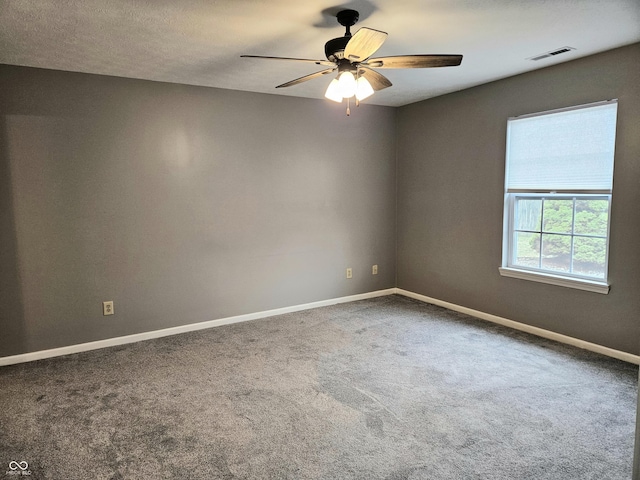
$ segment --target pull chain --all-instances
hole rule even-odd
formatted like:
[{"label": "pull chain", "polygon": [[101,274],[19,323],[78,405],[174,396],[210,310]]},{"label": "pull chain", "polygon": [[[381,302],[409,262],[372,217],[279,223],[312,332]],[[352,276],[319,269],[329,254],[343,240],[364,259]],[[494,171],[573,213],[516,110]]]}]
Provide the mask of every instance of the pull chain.
[{"label": "pull chain", "polygon": [[[360,77],[360,72],[357,68],[356,70],[356,81],[358,81]],[[359,107],[359,100],[357,96],[354,98],[356,98],[355,103],[356,107]]]},{"label": "pull chain", "polygon": [[347,116],[350,116],[350,98],[347,98],[347,107],[346,112]]}]

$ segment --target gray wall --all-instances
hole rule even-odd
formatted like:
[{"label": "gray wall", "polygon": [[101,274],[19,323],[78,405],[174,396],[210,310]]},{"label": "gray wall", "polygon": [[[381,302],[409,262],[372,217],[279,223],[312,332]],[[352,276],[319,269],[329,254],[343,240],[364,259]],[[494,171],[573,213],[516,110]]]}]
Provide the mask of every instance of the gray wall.
[{"label": "gray wall", "polygon": [[[320,101],[0,65],[0,340],[0,357],[389,288],[395,286],[395,143],[396,109],[363,105],[346,118],[343,106]],[[114,300],[116,315],[103,318],[101,301]],[[345,280],[345,268],[354,268],[354,279]],[[371,276],[372,264],[379,264],[379,275]]]},{"label": "gray wall", "polygon": [[[363,105],[347,119],[341,106],[328,102],[0,65],[0,285],[0,357],[399,286],[404,289],[632,353],[639,353],[640,271],[640,216],[637,212],[640,198],[640,45],[634,45],[396,109]],[[620,99],[611,231],[610,294],[606,295],[500,277],[506,117],[611,98]],[[101,301],[114,299],[116,316],[102,317]],[[343,270],[354,267],[354,280],[345,280]],[[371,277],[370,266],[378,263],[381,274]]]},{"label": "gray wall", "polygon": [[[640,43],[400,108],[398,118],[398,229],[397,286],[417,293],[635,354],[639,353],[640,312],[640,113]],[[499,276],[497,268],[501,265],[506,117],[613,98],[619,98],[613,199],[611,220],[609,276],[612,291],[605,295]]]}]

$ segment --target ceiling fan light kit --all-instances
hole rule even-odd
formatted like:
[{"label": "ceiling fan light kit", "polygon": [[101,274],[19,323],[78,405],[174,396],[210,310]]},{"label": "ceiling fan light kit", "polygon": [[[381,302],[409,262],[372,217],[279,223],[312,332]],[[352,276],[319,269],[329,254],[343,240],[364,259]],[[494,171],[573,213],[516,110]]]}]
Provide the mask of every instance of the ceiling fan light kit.
[{"label": "ceiling fan light kit", "polygon": [[343,101],[343,99],[351,98],[355,96],[358,101],[364,100],[373,94],[374,90],[370,83],[364,77],[360,76],[357,79],[351,71],[346,71],[339,74],[339,76],[331,81],[325,93],[326,98],[339,103]]},{"label": "ceiling fan light kit", "polygon": [[429,68],[461,65],[462,55],[429,55],[425,54],[370,58],[380,48],[386,39],[387,33],[365,27],[360,28],[352,37],[350,29],[359,19],[359,13],[354,10],[342,10],[336,16],[337,20],[346,30],[344,36],[329,40],[325,45],[325,53],[327,60],[315,60],[279,57],[271,57],[248,55],[241,55],[244,57],[274,60],[288,60],[317,64],[331,67],[276,86],[276,88],[289,87],[337,71],[338,75],[330,83],[325,93],[327,99],[340,103],[347,98],[347,116],[350,112],[349,100],[355,96],[357,104],[377,91],[390,87],[392,83],[384,76],[373,69],[382,68]]}]

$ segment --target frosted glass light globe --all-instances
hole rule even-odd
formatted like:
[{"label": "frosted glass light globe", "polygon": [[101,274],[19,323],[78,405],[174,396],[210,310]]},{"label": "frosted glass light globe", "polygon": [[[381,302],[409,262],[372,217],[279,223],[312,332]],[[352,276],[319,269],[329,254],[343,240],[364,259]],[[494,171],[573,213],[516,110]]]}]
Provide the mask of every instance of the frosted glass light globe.
[{"label": "frosted glass light globe", "polygon": [[340,76],[338,80],[341,94],[344,98],[350,98],[354,96],[356,92],[357,85],[356,80],[354,76],[351,72],[345,71]]}]

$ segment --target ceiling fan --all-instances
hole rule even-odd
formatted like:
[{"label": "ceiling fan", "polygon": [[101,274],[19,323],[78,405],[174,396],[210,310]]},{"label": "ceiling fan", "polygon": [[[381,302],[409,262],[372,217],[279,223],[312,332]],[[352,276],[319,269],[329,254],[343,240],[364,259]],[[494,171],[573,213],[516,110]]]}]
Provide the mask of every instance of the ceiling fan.
[{"label": "ceiling fan", "polygon": [[359,12],[349,9],[340,11],[336,16],[338,23],[346,28],[345,36],[329,40],[325,45],[326,60],[319,60],[279,57],[248,55],[240,56],[246,58],[256,58],[274,60],[286,60],[316,64],[331,67],[279,85],[275,88],[289,87],[337,71],[339,75],[331,81],[324,96],[339,103],[347,99],[347,115],[350,115],[349,100],[355,96],[356,103],[370,96],[376,91],[392,86],[391,81],[373,69],[398,68],[429,68],[461,65],[462,55],[425,54],[370,58],[386,40],[387,33],[362,26],[352,37],[350,29],[359,19]]}]

